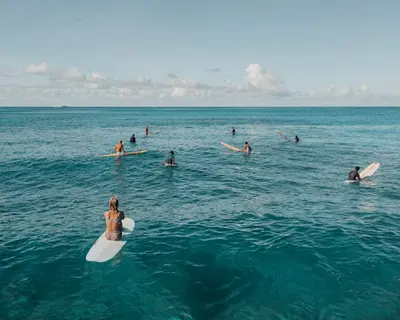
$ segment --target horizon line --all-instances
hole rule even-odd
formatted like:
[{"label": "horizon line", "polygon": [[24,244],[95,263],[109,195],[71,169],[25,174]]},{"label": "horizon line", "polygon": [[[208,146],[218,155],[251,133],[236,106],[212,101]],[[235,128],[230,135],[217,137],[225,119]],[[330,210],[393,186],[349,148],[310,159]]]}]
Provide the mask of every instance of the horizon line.
[{"label": "horizon line", "polygon": [[192,105],[188,106],[182,105],[144,105],[140,106],[116,105],[106,106],[108,105],[86,105],[57,106],[21,105],[0,105],[0,108],[45,108],[58,109],[81,108],[396,108],[400,107],[400,105],[282,105],[273,105],[269,106],[255,105]]}]

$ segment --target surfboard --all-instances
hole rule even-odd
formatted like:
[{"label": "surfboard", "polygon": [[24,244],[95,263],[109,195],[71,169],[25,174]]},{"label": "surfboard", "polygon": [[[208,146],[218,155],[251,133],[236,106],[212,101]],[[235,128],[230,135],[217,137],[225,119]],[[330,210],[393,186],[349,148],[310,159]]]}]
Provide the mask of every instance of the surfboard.
[{"label": "surfboard", "polygon": [[[372,176],[380,167],[380,163],[376,162],[372,163],[360,172],[360,176],[362,180],[363,179]],[[344,182],[351,183],[356,183],[360,181],[356,180],[347,180]]]},{"label": "surfboard", "polygon": [[375,162],[371,164],[363,170],[361,171],[360,176],[362,179],[368,177],[372,176],[379,168],[381,163]]},{"label": "surfboard", "polygon": [[86,256],[86,261],[97,262],[105,262],[111,259],[123,248],[126,243],[129,236],[133,231],[135,226],[134,220],[126,217],[126,218],[122,220],[123,229],[122,234],[121,240],[117,241],[110,241],[105,238],[105,232],[101,235],[88,252]]},{"label": "surfboard", "polygon": [[164,166],[167,167],[176,167],[178,164],[177,163],[173,164],[167,163],[165,159],[164,162]]},{"label": "surfboard", "polygon": [[220,142],[223,146],[233,151],[238,152],[244,152],[243,150],[236,147],[234,147],[223,142]]},{"label": "surfboard", "polygon": [[[126,156],[133,155],[137,155],[146,153],[148,151],[146,150],[140,150],[142,151],[128,152],[127,151]],[[119,155],[116,153],[111,153],[113,154],[108,154],[101,156],[104,157],[113,157],[124,156],[126,155]]]},{"label": "surfboard", "polygon": [[179,165],[176,163],[174,164],[164,163],[164,166],[167,167],[175,167]]},{"label": "surfboard", "polygon": [[279,129],[275,129],[275,132],[285,139],[289,142],[291,142],[291,139],[287,137],[287,136],[282,133],[281,132]]}]

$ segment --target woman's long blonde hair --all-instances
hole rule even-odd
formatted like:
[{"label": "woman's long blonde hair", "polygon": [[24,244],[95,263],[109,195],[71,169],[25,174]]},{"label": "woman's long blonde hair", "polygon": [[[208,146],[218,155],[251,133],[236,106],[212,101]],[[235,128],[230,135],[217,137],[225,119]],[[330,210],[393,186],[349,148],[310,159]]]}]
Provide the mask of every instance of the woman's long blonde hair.
[{"label": "woman's long blonde hair", "polygon": [[109,204],[109,212],[112,213],[110,212],[114,213],[118,213],[118,208],[119,202],[117,198],[116,197],[112,197],[111,199],[110,197]]}]

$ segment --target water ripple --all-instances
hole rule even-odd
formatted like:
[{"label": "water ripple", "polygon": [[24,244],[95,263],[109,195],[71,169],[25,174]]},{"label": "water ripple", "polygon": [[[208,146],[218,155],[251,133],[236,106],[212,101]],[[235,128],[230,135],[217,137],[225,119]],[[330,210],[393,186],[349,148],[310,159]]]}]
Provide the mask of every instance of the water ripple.
[{"label": "water ripple", "polygon": [[[400,263],[399,199],[397,182],[400,177],[398,160],[400,109],[321,109],[147,109],[106,109],[67,110],[39,109],[0,109],[1,158],[0,211],[0,314],[6,319],[149,319],[395,319],[399,313]],[[136,230],[122,252],[107,264],[86,263],[85,254],[104,229],[103,214],[110,196],[119,196],[122,210],[136,221]],[[380,161],[383,167],[366,184],[348,185],[344,183],[348,171],[355,165],[365,166],[374,161]],[[110,152],[118,139],[126,140],[135,132],[139,140],[135,146],[126,144],[128,150],[149,149],[148,154],[117,159],[99,157]],[[231,152],[218,144],[221,140],[240,147],[248,139],[255,152],[248,156]],[[291,136],[298,133],[303,142],[298,145],[286,143],[273,131],[277,127]],[[175,150],[179,168],[163,168],[162,159],[171,149]],[[148,124],[158,133],[143,139],[143,128]],[[230,126],[236,126],[237,136],[230,135]]]}]

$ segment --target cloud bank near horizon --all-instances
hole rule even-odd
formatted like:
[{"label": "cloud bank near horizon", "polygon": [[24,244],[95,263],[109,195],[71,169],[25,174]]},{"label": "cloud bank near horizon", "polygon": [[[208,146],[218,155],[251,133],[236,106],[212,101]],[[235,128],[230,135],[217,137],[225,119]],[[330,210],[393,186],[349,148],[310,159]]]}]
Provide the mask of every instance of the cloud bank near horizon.
[{"label": "cloud bank near horizon", "polygon": [[[196,106],[200,105],[209,106],[320,106],[333,105],[337,106],[368,105],[400,105],[400,96],[393,94],[381,96],[374,94],[367,84],[361,84],[356,87],[341,87],[336,84],[332,84],[324,91],[317,92],[311,90],[307,92],[297,91],[287,87],[284,81],[280,79],[257,63],[249,64],[243,71],[243,81],[238,83],[227,80],[220,84],[212,84],[202,83],[192,78],[179,76],[172,72],[167,74],[164,81],[156,81],[144,76],[138,76],[125,80],[118,79],[95,72],[87,73],[76,67],[64,68],[56,68],[51,66],[46,62],[28,65],[21,75],[7,69],[0,69],[0,105],[5,106],[19,105],[24,106],[57,106],[66,104],[80,106],[144,106],[151,105]],[[218,68],[213,68],[204,71],[221,74],[222,70]]]}]

